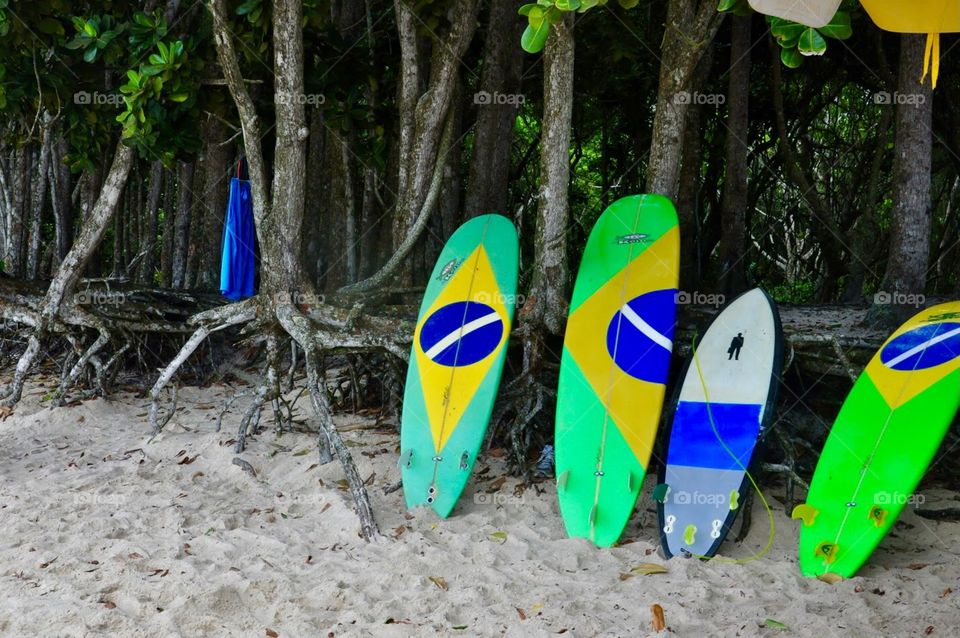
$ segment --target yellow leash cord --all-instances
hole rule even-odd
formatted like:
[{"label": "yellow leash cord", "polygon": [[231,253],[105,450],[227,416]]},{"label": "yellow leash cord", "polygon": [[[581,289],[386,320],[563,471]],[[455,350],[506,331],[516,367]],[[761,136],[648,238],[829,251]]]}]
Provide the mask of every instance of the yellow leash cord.
[{"label": "yellow leash cord", "polygon": [[745,474],[756,493],[759,497],[767,513],[769,524],[769,532],[767,542],[763,549],[748,558],[736,559],[720,557],[710,557],[693,554],[697,558],[729,564],[745,564],[760,558],[770,551],[773,545],[775,534],[775,520],[773,512],[762,491],[751,474],[734,453],[723,440],[716,426],[710,405],[710,400],[705,380],[700,365],[696,347],[696,337],[695,335],[691,345],[695,367],[703,391],[707,412],[714,435],[723,448]]}]

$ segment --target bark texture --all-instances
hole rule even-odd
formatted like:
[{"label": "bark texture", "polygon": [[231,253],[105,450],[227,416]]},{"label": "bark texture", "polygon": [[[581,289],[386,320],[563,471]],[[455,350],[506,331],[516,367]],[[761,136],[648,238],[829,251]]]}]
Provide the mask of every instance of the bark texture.
[{"label": "bark texture", "polygon": [[889,303],[898,319],[916,310],[915,296],[924,294],[930,252],[931,226],[932,96],[929,86],[920,82],[924,51],[924,35],[903,35],[901,45],[896,112],[896,127],[893,184],[893,203],[889,255],[884,280],[884,287],[889,299],[875,298],[878,303]]},{"label": "bark texture", "polygon": [[721,226],[720,253],[721,261],[720,288],[726,294],[732,296],[743,291],[747,286],[746,273],[748,186],[749,90],[751,34],[752,14],[745,16],[733,16],[731,23],[731,42],[727,100],[728,112],[726,127],[726,164],[721,209]]},{"label": "bark texture", "polygon": [[477,110],[477,118],[474,130],[474,143],[465,198],[464,210],[467,217],[493,212],[510,215],[507,209],[511,153],[514,127],[519,106],[524,54],[519,44],[525,21],[517,14],[516,3],[511,0],[491,0],[479,90],[472,100]]},{"label": "bark texture", "polygon": [[695,97],[689,91],[690,81],[699,60],[716,35],[723,18],[716,10],[716,3],[711,0],[668,0],[666,31],[663,40],[658,95],[650,149],[646,188],[647,192],[657,193],[675,200],[679,173],[686,114],[690,103]]},{"label": "bark texture", "polygon": [[573,15],[567,15],[562,22],[554,25],[546,46],[544,57],[544,111],[542,121],[540,166],[540,189],[537,215],[533,272],[528,305],[524,309],[524,321],[538,329],[542,328],[551,334],[560,335],[564,328],[568,301],[566,292],[569,278],[567,254],[567,231],[569,216],[568,192],[570,180],[570,140],[573,103],[574,53]]}]

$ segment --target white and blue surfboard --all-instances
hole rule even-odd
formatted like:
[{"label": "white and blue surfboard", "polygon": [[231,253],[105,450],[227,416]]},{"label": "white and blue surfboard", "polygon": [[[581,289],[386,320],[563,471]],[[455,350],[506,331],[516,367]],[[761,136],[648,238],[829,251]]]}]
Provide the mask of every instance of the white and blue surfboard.
[{"label": "white and blue surfboard", "polygon": [[747,480],[747,471],[754,459],[756,447],[772,414],[781,366],[781,334],[779,316],[774,302],[763,290],[756,288],[737,297],[716,316],[696,344],[696,358],[691,354],[675,403],[665,466],[661,469],[660,486],[657,491],[660,532],[666,557],[680,554],[709,557],[715,554],[736,518],[746,489],[752,489]]}]

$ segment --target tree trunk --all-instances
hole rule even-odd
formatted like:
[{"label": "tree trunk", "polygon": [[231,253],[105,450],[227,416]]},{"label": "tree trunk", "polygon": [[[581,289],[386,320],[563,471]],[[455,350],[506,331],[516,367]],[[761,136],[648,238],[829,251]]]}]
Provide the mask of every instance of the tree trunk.
[{"label": "tree trunk", "polygon": [[171,272],[171,283],[173,288],[180,289],[185,287],[187,271],[187,261],[190,235],[189,234],[193,197],[193,190],[194,162],[178,162],[178,204],[176,210],[172,247]]},{"label": "tree trunk", "polygon": [[308,133],[303,99],[303,41],[301,27],[302,3],[291,0],[274,3],[274,69],[275,77],[276,133],[272,193],[272,205],[269,211],[261,211],[257,224],[262,257],[261,280],[269,293],[296,293],[313,288],[306,285],[301,268],[300,240],[304,215],[306,144]]},{"label": "tree trunk", "polygon": [[204,130],[205,141],[204,145],[202,201],[200,217],[201,237],[197,239],[198,254],[196,286],[200,288],[216,289],[219,285],[220,259],[230,179],[233,175],[231,163],[233,145],[225,143],[229,136],[229,131],[219,118],[209,117]]},{"label": "tree trunk", "polygon": [[917,307],[923,303],[930,250],[931,224],[932,95],[928,84],[920,82],[924,53],[924,35],[902,35],[901,45],[896,112],[895,154],[893,172],[893,206],[891,216],[890,252],[884,277],[884,290],[875,297],[875,306],[888,305],[887,309],[879,309],[875,316],[889,314],[896,319],[895,323],[916,311]]},{"label": "tree trunk", "polygon": [[160,161],[156,161],[151,164],[150,177],[150,183],[144,215],[143,231],[140,243],[140,250],[143,255],[139,272],[139,282],[153,284],[155,274],[158,231],[158,216],[164,173],[163,166]]},{"label": "tree trunk", "polygon": [[327,243],[331,236],[329,229],[325,228],[323,223],[325,198],[330,186],[324,172],[327,167],[325,160],[325,150],[327,139],[324,121],[324,111],[322,107],[310,110],[308,148],[305,171],[306,175],[305,221],[303,238],[301,242],[306,275],[310,281],[320,289],[324,288],[326,271]]},{"label": "tree trunk", "polygon": [[6,180],[10,191],[6,213],[6,243],[3,258],[4,270],[13,277],[20,277],[24,270],[24,257],[28,228],[25,222],[30,202],[30,169],[32,150],[31,145],[25,145],[13,150],[10,165],[10,177]]},{"label": "tree trunk", "polygon": [[723,293],[731,297],[742,292],[746,287],[747,239],[748,177],[747,157],[749,149],[749,92],[751,33],[752,14],[732,17],[731,34],[730,65],[727,100],[728,112],[726,131],[726,165],[721,208],[721,223],[720,256],[721,264],[720,287]]},{"label": "tree trunk", "polygon": [[42,237],[42,227],[43,215],[46,204],[47,186],[53,142],[52,131],[52,119],[49,114],[45,114],[35,183],[32,189],[33,199],[32,203],[30,237],[27,264],[27,278],[36,279],[38,274]]},{"label": "tree trunk", "polygon": [[53,262],[53,268],[57,267],[66,255],[72,243],[73,235],[73,205],[72,201],[73,177],[65,158],[69,151],[69,147],[62,132],[59,132],[56,144],[56,160],[51,167],[51,197],[54,214],[55,236],[55,258]]},{"label": "tree trunk", "polygon": [[689,93],[690,80],[701,57],[717,33],[724,14],[717,14],[715,0],[668,0],[666,31],[663,39],[659,85],[650,149],[646,188],[647,192],[660,194],[674,200],[676,195],[687,109],[694,96]]},{"label": "tree trunk", "polygon": [[473,97],[478,113],[474,131],[474,142],[464,206],[465,217],[469,217],[492,212],[508,214],[509,176],[514,128],[519,105],[524,54],[518,43],[526,22],[516,12],[516,3],[511,0],[491,0],[483,57],[483,65],[478,92]]},{"label": "tree trunk", "polygon": [[[399,139],[399,164],[397,198],[393,228],[393,246],[395,251],[409,242],[411,236],[419,236],[426,224],[417,224],[421,217],[429,216],[437,198],[428,196],[437,172],[444,170],[441,144],[451,102],[465,52],[475,31],[478,0],[456,0],[448,13],[454,18],[450,30],[435,44],[430,62],[430,75],[425,92],[421,90],[421,57],[417,35],[418,23],[414,8],[404,0],[395,0],[401,51],[401,72],[398,102],[400,124]],[[399,263],[401,281],[411,283],[411,273],[408,260]]]},{"label": "tree trunk", "polygon": [[544,330],[558,336],[564,330],[568,300],[566,292],[568,282],[567,239],[566,235],[569,215],[568,191],[570,180],[570,144],[573,98],[574,52],[573,15],[567,15],[562,22],[555,24],[546,45],[544,56],[544,109],[542,121],[540,166],[540,187],[535,238],[533,270],[529,302],[525,308],[524,319],[535,331]]}]

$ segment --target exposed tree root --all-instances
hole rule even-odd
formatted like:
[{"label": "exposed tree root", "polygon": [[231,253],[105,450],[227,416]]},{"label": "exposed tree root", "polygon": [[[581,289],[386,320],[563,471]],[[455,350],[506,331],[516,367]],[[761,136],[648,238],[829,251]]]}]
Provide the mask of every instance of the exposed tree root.
[{"label": "exposed tree root", "polygon": [[510,443],[510,463],[517,474],[525,476],[528,481],[532,478],[531,470],[528,466],[529,451],[535,443],[535,436],[538,432],[542,435],[552,431],[552,416],[550,412],[556,401],[556,390],[543,383],[540,379],[542,368],[542,353],[543,345],[538,338],[522,328],[517,331],[524,348],[523,367],[519,375],[501,392],[500,403],[495,412],[494,425],[488,439],[487,446],[491,444],[501,423],[505,422],[509,417],[513,417],[508,436]]},{"label": "exposed tree root", "polygon": [[[326,386],[319,363],[326,352],[386,351],[405,358],[410,331],[408,326],[384,318],[360,317],[358,311],[344,312],[331,306],[313,307],[306,313],[291,303],[256,297],[239,303],[203,312],[190,319],[189,323],[198,327],[178,353],[164,369],[151,390],[150,423],[154,433],[159,433],[173,411],[168,409],[166,420],[160,421],[160,400],[166,387],[175,376],[177,371],[206,338],[213,332],[244,323],[257,326],[258,333],[266,334],[267,356],[265,379],[250,392],[254,399],[244,413],[238,430],[236,448],[237,454],[244,449],[248,435],[258,422],[262,409],[267,402],[271,403],[278,427],[282,427],[279,342],[276,330],[289,335],[303,353],[306,372],[306,385],[319,425],[318,444],[321,462],[330,462],[334,453],[343,467],[354,501],[364,538],[371,539],[379,536],[368,494],[350,453],[334,424]],[[224,413],[235,400],[236,396],[228,400]],[[292,382],[294,369],[292,365],[289,375]],[[222,419],[222,412],[217,425],[219,430]]]}]

